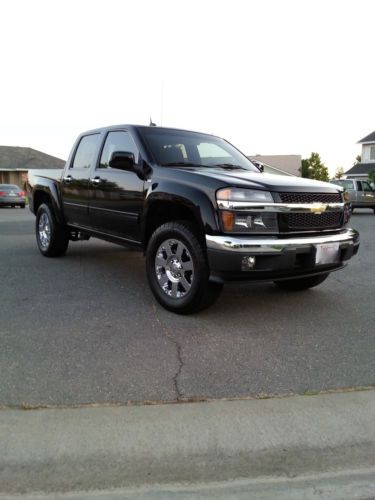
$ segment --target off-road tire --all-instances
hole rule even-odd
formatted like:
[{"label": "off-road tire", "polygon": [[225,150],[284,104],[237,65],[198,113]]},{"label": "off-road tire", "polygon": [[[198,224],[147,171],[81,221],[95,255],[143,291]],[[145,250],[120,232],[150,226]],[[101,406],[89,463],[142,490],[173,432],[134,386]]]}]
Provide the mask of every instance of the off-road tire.
[{"label": "off-road tire", "polygon": [[54,214],[52,208],[49,204],[45,203],[38,208],[36,216],[36,237],[39,250],[45,257],[56,257],[64,255],[67,250],[69,242],[69,233],[66,227],[62,224],[58,223]]},{"label": "off-road tire", "polygon": [[[156,299],[164,308],[179,314],[187,314],[199,311],[212,305],[220,295],[222,288],[222,284],[209,282],[209,268],[206,253],[204,246],[195,233],[192,225],[188,221],[166,222],[156,229],[149,240],[146,252],[146,271],[150,287]],[[180,261],[177,253],[180,252]],[[180,270],[177,266],[182,266]]]},{"label": "off-road tire", "polygon": [[326,273],[313,276],[294,279],[289,280],[285,280],[273,281],[277,286],[283,289],[293,291],[300,291],[308,289],[317,286],[327,279],[330,273]]}]

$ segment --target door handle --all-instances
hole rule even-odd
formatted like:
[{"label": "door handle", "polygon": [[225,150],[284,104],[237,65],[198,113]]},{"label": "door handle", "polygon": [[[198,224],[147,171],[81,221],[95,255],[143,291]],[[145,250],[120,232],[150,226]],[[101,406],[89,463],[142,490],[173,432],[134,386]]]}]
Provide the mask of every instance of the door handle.
[{"label": "door handle", "polygon": [[97,177],[90,179],[90,181],[94,186],[98,186],[100,184],[101,180],[101,179],[98,175]]},{"label": "door handle", "polygon": [[73,179],[71,175],[67,175],[69,176],[65,176],[63,179],[63,182],[67,184],[69,184]]}]

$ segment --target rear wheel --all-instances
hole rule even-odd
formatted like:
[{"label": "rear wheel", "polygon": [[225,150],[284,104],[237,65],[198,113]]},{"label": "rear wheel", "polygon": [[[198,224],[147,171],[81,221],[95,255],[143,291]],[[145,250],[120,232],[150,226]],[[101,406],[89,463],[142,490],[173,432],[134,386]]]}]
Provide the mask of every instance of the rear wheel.
[{"label": "rear wheel", "polygon": [[68,247],[69,241],[69,234],[67,228],[63,225],[58,223],[49,204],[42,204],[38,209],[36,219],[36,237],[39,250],[44,256],[51,257],[55,257],[64,255]]},{"label": "rear wheel", "polygon": [[165,308],[176,313],[185,314],[196,312],[213,304],[219,296],[223,285],[209,282],[209,270],[204,247],[194,233],[192,228],[188,222],[168,222],[157,228],[150,238],[146,254],[146,267],[148,280],[152,291],[157,301]]},{"label": "rear wheel", "polygon": [[319,275],[289,280],[282,280],[273,282],[278,286],[283,289],[295,291],[300,291],[308,289],[317,286],[327,279],[330,273],[325,273]]}]

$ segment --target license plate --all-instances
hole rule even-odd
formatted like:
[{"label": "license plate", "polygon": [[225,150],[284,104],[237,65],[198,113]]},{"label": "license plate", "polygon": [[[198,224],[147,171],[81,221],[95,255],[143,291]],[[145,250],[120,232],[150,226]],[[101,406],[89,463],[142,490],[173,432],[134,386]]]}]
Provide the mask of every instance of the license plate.
[{"label": "license plate", "polygon": [[316,251],[315,264],[327,264],[334,263],[338,262],[339,252],[339,243],[330,243],[328,244],[322,244],[316,245]]},{"label": "license plate", "polygon": [[16,195],[17,194],[11,192],[7,194],[9,195],[7,196],[15,197]]}]

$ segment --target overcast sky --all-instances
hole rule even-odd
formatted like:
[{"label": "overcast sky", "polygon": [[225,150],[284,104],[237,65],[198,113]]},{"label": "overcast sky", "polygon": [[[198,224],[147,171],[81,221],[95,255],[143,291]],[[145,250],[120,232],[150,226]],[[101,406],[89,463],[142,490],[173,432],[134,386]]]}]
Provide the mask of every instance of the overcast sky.
[{"label": "overcast sky", "polygon": [[82,131],[100,126],[121,123],[149,124],[149,116],[158,124],[213,133],[227,138],[247,154],[301,154],[304,158],[316,150],[333,173],[338,165],[349,169],[360,150],[357,141],[375,129],[375,69],[374,54],[375,0],[369,0],[256,0],[179,0],[108,0],[104,1],[2,0],[0,4],[1,25],[0,36],[1,57],[0,98],[0,145],[28,146],[65,159],[75,138]]}]

